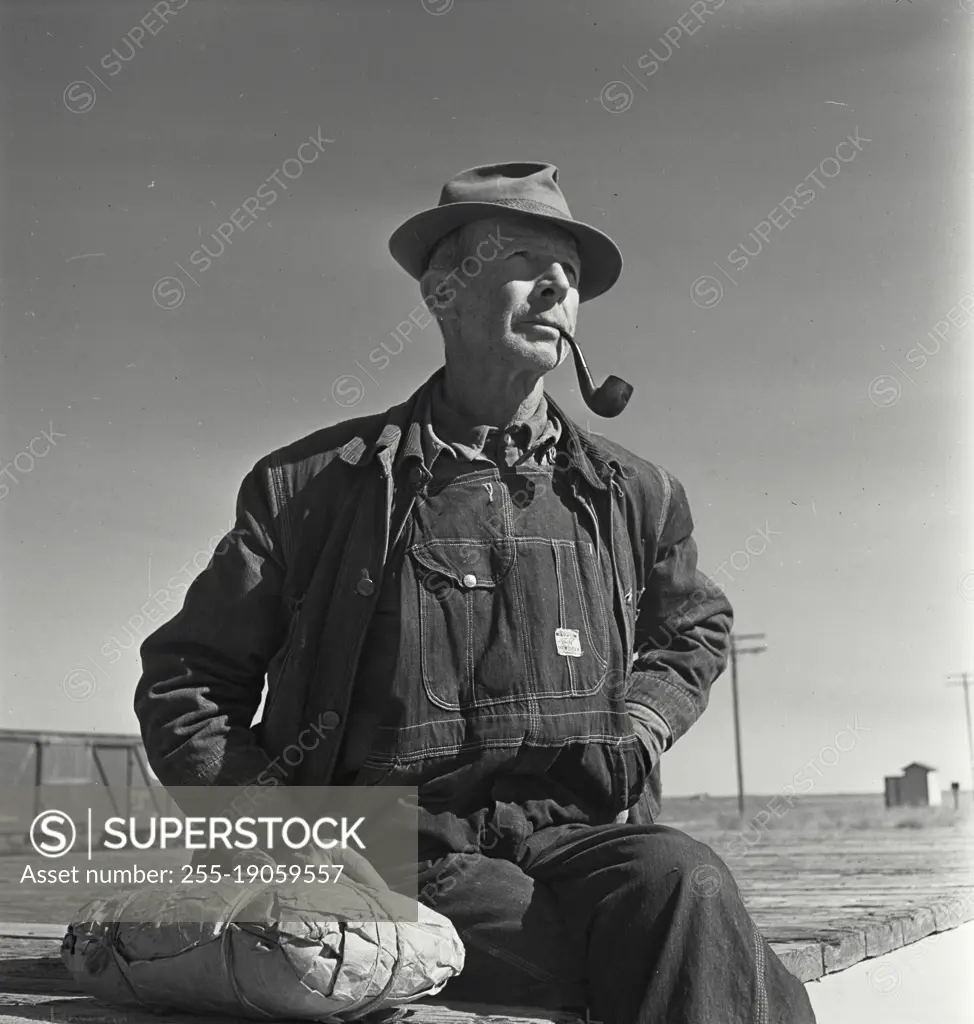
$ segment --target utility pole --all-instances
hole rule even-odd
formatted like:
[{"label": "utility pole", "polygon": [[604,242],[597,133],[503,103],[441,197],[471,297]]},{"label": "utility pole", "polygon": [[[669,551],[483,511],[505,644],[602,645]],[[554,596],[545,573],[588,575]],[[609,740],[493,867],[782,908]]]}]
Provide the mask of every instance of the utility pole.
[{"label": "utility pole", "polygon": [[765,634],[732,634],[730,649],[731,674],[735,746],[738,792],[738,802],[739,814],[743,817],[745,810],[745,804],[739,712],[738,677],[737,659],[739,655],[761,653],[767,650],[767,645],[763,643],[750,647],[738,647],[739,643],[743,641],[749,642],[766,640]]},{"label": "utility pole", "polygon": [[972,781],[972,793],[974,793],[974,737],[972,731],[969,694],[968,690],[971,683],[969,679],[969,673],[965,672],[948,677],[947,685],[959,685],[963,687],[964,692],[967,733]]}]

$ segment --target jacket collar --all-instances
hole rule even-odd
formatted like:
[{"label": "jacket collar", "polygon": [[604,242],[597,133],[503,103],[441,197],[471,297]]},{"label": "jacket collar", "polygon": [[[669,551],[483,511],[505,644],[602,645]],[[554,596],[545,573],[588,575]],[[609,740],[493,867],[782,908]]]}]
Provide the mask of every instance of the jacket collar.
[{"label": "jacket collar", "polygon": [[[414,455],[422,459],[421,424],[420,411],[438,374],[443,372],[441,367],[416,391],[403,402],[388,409],[384,415],[385,421],[378,436],[370,441],[360,434],[353,437],[340,449],[338,457],[350,466],[368,466],[375,457],[388,453],[384,458],[392,462],[396,470],[406,457]],[[398,451],[405,435],[405,441],[402,452]]]},{"label": "jacket collar", "polygon": [[[339,458],[350,466],[367,466],[377,456],[397,473],[406,461],[415,460],[422,466],[423,457],[421,412],[432,388],[445,371],[442,366],[408,398],[385,413],[385,421],[379,434],[372,442],[360,435],[353,436],[339,451]],[[546,391],[549,414],[554,414],[563,424],[563,437],[574,467],[591,487],[604,491],[615,474],[630,477],[634,471],[626,466],[598,443],[597,439],[572,421]]]}]

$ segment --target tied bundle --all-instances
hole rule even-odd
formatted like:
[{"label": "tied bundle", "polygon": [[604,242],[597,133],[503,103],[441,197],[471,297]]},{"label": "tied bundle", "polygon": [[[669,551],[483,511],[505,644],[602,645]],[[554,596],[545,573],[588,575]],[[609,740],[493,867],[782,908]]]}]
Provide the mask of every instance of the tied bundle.
[{"label": "tied bundle", "polygon": [[[162,1010],[280,1019],[350,1021],[382,1009],[388,1010],[439,992],[463,967],[465,950],[453,926],[446,918],[402,895],[386,890],[380,893],[344,878],[316,893],[250,886],[235,892],[219,887],[202,892],[198,888],[144,889],[89,901],[69,928],[62,949],[62,959],[83,990],[104,1002]],[[373,913],[385,920],[366,920]]]}]

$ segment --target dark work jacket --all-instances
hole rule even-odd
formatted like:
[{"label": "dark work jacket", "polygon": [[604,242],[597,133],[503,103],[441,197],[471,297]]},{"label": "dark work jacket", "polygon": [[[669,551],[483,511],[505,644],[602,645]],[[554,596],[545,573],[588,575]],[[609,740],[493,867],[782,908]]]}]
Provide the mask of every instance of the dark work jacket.
[{"label": "dark work jacket", "polygon": [[[362,646],[390,552],[390,539],[409,513],[423,474],[406,455],[420,450],[420,410],[437,371],[414,395],[389,411],[328,426],[261,459],[243,481],[238,495],[235,525],[188,590],[181,611],[147,638],[141,647],[143,674],[136,688],[135,706],[149,763],[164,786],[327,785],[333,778]],[[707,705],[710,686],[727,664],[732,608],[719,588],[698,570],[692,520],[684,489],[672,475],[601,436],[593,436],[573,423],[548,396],[549,408],[562,422],[564,455],[557,467],[572,475],[573,486],[585,489],[611,545],[616,591],[614,602],[625,643],[633,652],[632,670],[615,683],[626,687],[626,700],[650,707],[667,723],[673,742],[686,732]],[[659,814],[660,784],[658,763],[629,820],[647,823]],[[253,724],[267,677],[268,693],[261,722]]]}]

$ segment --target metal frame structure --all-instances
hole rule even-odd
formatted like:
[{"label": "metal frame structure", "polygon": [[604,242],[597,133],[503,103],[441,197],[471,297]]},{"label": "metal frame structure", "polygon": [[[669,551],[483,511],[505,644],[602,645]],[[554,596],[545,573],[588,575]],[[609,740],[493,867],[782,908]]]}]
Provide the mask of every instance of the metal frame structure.
[{"label": "metal frame structure", "polygon": [[[125,776],[125,817],[131,816],[131,795],[137,767],[156,812],[164,813],[156,797],[156,790],[165,802],[165,792],[149,770],[140,736],[128,734],[43,731],[0,729],[0,743],[15,743],[27,745],[34,752],[34,816],[43,812],[42,788],[44,784],[44,751],[51,746],[70,746],[83,748],[91,758],[97,778],[106,789],[108,798],[116,815],[122,815],[101,757],[102,753],[111,750],[124,750],[126,767]],[[26,755],[21,766],[26,764]]]}]

